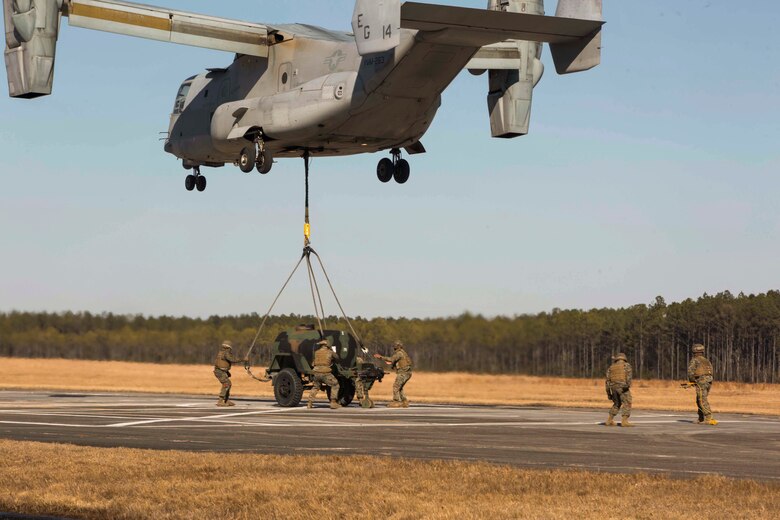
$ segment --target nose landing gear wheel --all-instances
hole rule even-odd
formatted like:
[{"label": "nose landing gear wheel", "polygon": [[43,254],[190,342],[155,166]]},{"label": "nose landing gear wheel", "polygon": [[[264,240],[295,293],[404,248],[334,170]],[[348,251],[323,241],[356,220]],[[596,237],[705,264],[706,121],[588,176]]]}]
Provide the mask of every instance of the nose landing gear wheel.
[{"label": "nose landing gear wheel", "polygon": [[408,162],[404,159],[400,159],[396,164],[395,171],[393,176],[395,180],[398,184],[403,184],[407,182],[410,176],[410,166]]},{"label": "nose landing gear wheel", "polygon": [[239,168],[245,173],[249,173],[254,169],[257,158],[257,153],[254,145],[243,148],[240,154],[238,161]]},{"label": "nose landing gear wheel", "polygon": [[393,178],[395,171],[395,167],[392,160],[388,158],[384,158],[379,161],[377,168],[377,176],[379,180],[383,183],[387,183]]},{"label": "nose landing gear wheel", "polygon": [[193,190],[196,186],[196,177],[193,175],[187,175],[185,179],[185,187],[187,191],[193,191]]}]

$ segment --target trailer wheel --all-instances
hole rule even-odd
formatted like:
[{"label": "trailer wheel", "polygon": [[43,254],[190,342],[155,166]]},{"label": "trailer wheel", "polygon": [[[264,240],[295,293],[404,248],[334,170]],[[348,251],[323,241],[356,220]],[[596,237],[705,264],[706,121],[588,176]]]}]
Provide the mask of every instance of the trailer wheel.
[{"label": "trailer wheel", "polygon": [[303,383],[296,371],[290,368],[284,368],[274,378],[274,395],[277,402],[281,407],[293,407],[298,406],[302,398],[303,392]]},{"label": "trailer wheel", "polygon": [[355,386],[353,381],[349,380],[339,380],[340,385],[338,397],[338,401],[341,406],[344,407],[348,406],[353,400],[355,393]]}]

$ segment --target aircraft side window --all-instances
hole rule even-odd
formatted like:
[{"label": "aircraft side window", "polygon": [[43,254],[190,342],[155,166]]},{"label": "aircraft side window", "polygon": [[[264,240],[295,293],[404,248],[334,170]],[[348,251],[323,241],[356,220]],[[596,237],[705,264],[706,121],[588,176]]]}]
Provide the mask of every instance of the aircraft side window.
[{"label": "aircraft side window", "polygon": [[174,114],[179,114],[183,111],[191,85],[191,83],[184,83],[180,88],[177,94],[174,107]]}]

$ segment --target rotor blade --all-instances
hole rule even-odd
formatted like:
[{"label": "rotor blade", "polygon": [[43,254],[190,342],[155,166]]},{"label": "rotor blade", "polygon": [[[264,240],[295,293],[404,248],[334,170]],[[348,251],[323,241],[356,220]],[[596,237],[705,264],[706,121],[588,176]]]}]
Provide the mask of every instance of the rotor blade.
[{"label": "rotor blade", "polygon": [[265,25],[178,11],[162,8],[112,0],[67,0],[65,7],[64,14],[69,17],[69,25],[79,27],[156,40],[262,57],[268,57],[268,32],[274,30]]}]

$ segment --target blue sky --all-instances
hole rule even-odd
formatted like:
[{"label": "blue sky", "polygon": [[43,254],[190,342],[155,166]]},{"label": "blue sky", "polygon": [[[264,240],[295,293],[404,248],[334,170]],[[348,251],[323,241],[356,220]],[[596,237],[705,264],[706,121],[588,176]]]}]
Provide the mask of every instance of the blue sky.
[{"label": "blue sky", "polygon": [[[739,3],[693,0],[686,2],[606,1],[602,66],[587,73],[557,77],[545,49],[546,75],[535,91],[531,135],[515,140],[491,140],[486,105],[486,78],[463,73],[444,94],[442,108],[423,142],[430,153],[412,158],[412,178],[405,186],[378,183],[374,166],[383,155],[315,159],[311,168],[313,243],[322,256],[347,311],[352,315],[430,317],[470,312],[509,315],[559,308],[621,306],[650,301],[659,294],[673,301],[723,290],[757,292],[780,287],[777,264],[780,257],[780,66],[780,4],[770,1]],[[303,178],[301,160],[281,160],[269,175],[247,175],[232,167],[204,171],[210,183],[205,193],[188,193],[183,186],[185,172],[173,157],[163,152],[158,132],[165,131],[177,86],[189,75],[232,61],[228,54],[71,28],[62,23],[53,96],[27,102],[0,96],[0,310],[80,310],[201,316],[264,311],[301,253]],[[347,30],[353,5],[349,0],[242,1],[222,2],[158,0],[152,3],[228,17],[274,23],[299,22]],[[277,306],[277,312],[311,312],[306,279],[302,271]],[[479,7],[485,2],[448,0],[442,3]],[[330,299],[325,310],[336,311]]]}]

